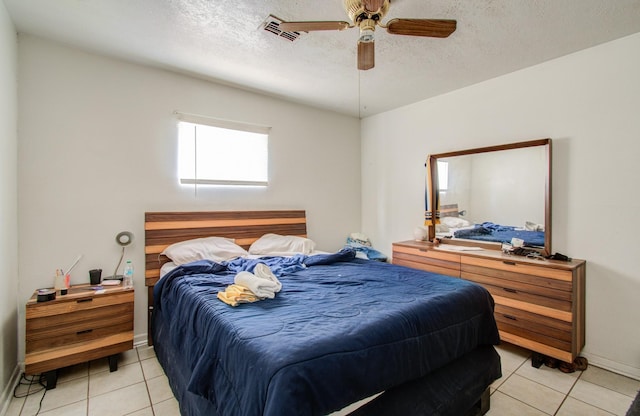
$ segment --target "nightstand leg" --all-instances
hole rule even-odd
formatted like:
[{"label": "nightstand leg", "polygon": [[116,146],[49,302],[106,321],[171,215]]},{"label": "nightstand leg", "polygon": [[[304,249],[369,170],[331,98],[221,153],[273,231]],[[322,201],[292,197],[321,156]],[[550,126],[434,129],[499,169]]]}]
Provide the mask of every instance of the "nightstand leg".
[{"label": "nightstand leg", "polygon": [[108,359],[110,372],[114,372],[117,371],[118,367],[118,356],[116,355],[112,355],[108,357]]},{"label": "nightstand leg", "polygon": [[52,371],[45,372],[43,375],[45,379],[46,386],[46,390],[50,390],[56,388],[58,373],[57,375],[57,370],[50,370]]}]

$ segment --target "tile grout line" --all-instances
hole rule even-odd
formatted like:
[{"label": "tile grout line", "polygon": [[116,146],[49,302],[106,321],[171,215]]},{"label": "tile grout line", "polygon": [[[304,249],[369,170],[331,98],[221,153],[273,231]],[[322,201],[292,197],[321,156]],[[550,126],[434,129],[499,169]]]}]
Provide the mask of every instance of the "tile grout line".
[{"label": "tile grout line", "polygon": [[[519,374],[516,374],[520,377],[538,385],[547,388],[563,395],[563,399],[555,411],[551,414],[533,405],[522,400],[512,396],[505,392],[500,390],[501,393],[531,408],[541,412],[546,415],[552,416],[556,415],[562,406],[568,396],[569,393],[565,393],[556,390],[551,387],[531,379]],[[530,356],[525,359],[525,361],[518,366],[503,382],[500,386],[504,385],[511,376],[517,373],[517,372],[523,365],[530,364]],[[575,384],[582,374],[580,374],[576,379],[569,390],[570,392]],[[497,388],[496,391],[500,391]]]},{"label": "tile grout line", "polygon": [[[494,391],[498,391],[508,397],[519,402],[528,407],[536,410],[544,414],[550,416],[554,416],[534,406],[508,394],[506,392],[502,391],[498,388]],[[517,366],[501,384],[501,386],[505,384],[509,378],[515,374],[523,365],[530,363],[530,356],[528,356],[521,364]],[[544,386],[541,384],[520,375],[517,375],[531,381],[539,385]]]},{"label": "tile grout line", "polygon": [[138,357],[138,360],[140,364],[143,375],[143,378],[145,383],[145,387],[147,391],[148,396],[151,410],[153,416],[155,416],[155,411],[149,388],[147,381],[147,378],[144,371],[144,367],[142,365],[142,359],[141,361],[140,356],[137,346],[136,349],[136,353]]},{"label": "tile grout line", "polygon": [[86,415],[89,416],[89,404],[90,406],[89,400],[90,390],[91,378],[90,363],[88,363],[87,366],[87,389],[86,408]]},{"label": "tile grout line", "polygon": [[584,373],[582,370],[571,386],[565,395],[563,399],[558,407],[554,413],[554,416],[556,416],[566,401],[568,399],[571,392],[577,383]]}]

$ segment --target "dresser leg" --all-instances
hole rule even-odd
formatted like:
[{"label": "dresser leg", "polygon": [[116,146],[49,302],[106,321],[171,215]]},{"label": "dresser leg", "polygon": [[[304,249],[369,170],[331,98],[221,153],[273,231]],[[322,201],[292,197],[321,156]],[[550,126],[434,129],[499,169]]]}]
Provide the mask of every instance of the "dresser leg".
[{"label": "dresser leg", "polygon": [[532,362],[532,367],[539,368],[540,368],[544,361],[545,357],[545,356],[539,353],[533,351],[532,355],[531,364]]},{"label": "dresser leg", "polygon": [[108,357],[108,359],[110,372],[114,372],[117,371],[118,367],[118,356],[116,355],[112,355]]},{"label": "dresser leg", "polygon": [[57,377],[58,375],[57,370],[50,370],[52,371],[45,372],[43,375],[45,379],[46,386],[46,390],[50,390],[56,388],[57,381]]}]

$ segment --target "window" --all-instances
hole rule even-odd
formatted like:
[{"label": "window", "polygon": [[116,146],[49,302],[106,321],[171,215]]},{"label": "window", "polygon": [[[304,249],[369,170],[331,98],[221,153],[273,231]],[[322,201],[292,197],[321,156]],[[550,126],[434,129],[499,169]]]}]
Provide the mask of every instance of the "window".
[{"label": "window", "polygon": [[266,186],[268,182],[268,134],[270,129],[266,127],[176,113],[180,120],[178,124],[178,176],[181,184],[210,185],[260,186]]},{"label": "window", "polygon": [[448,187],[448,162],[442,161],[437,161],[438,181],[438,187],[439,191],[447,191]]}]

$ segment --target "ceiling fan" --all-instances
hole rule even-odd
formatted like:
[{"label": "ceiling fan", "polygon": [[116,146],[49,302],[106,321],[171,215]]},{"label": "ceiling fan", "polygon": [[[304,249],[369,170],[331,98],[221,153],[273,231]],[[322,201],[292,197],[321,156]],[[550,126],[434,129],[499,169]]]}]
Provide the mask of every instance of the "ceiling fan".
[{"label": "ceiling fan", "polygon": [[279,25],[281,30],[289,32],[305,32],[325,30],[342,30],[355,27],[360,28],[360,36],[358,40],[358,56],[357,61],[359,70],[367,70],[374,67],[374,34],[376,26],[384,28],[391,34],[427,37],[445,38],[455,31],[457,24],[456,20],[440,19],[401,19],[395,18],[389,21],[384,25],[381,21],[388,11],[390,6],[390,0],[344,0],[345,9],[352,23],[344,21],[317,21],[295,22],[283,22]]}]

